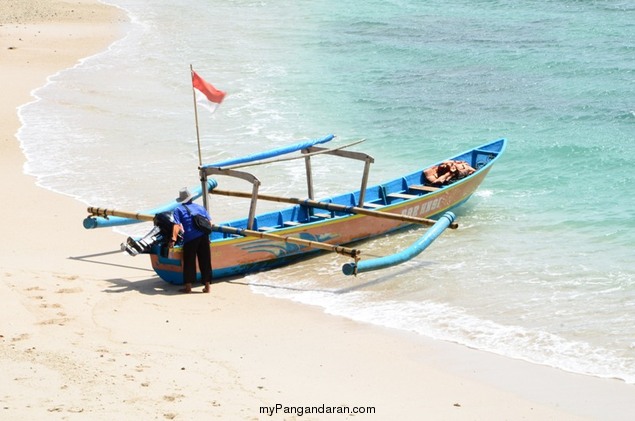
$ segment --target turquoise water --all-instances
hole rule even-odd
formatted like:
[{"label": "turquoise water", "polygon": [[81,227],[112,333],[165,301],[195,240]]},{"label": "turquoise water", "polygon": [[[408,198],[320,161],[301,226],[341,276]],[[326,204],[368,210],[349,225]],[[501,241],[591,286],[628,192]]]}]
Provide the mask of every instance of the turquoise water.
[{"label": "turquoise water", "polygon": [[[365,137],[366,141],[356,148],[376,157],[371,181],[379,182],[497,138],[509,138],[509,147],[476,194],[457,214],[461,229],[446,233],[420,257],[399,267],[348,279],[340,273],[344,258],[325,255],[296,266],[246,277],[256,292],[321,306],[328,312],[379,325],[389,326],[575,372],[635,382],[635,178],[629,159],[635,155],[635,4],[631,1],[476,1],[302,1],[284,2],[191,0],[184,4],[166,1],[113,0],[133,17],[127,36],[104,52],[52,77],[49,84],[36,92],[39,100],[20,109],[24,125],[19,135],[28,158],[27,172],[37,175],[40,184],[93,205],[135,210],[150,208],[174,198],[180,187],[197,185],[197,157],[189,66],[228,95],[215,114],[199,116],[204,160],[210,162],[335,132],[339,145]],[[361,167],[336,161],[322,161],[315,168],[318,195],[330,195],[358,187]],[[290,162],[259,171],[265,193],[300,195],[304,192],[303,169]],[[421,229],[364,243],[366,254],[383,255],[399,250],[419,238]],[[215,199],[211,210],[218,219],[246,214],[245,201]],[[126,233],[147,231],[146,225]]]}]

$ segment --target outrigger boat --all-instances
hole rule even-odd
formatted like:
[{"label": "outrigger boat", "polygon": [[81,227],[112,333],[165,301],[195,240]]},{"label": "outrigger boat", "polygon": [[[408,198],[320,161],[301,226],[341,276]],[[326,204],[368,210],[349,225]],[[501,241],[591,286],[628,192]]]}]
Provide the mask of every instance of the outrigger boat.
[{"label": "outrigger boat", "polygon": [[[334,135],[324,137],[257,154],[199,167],[201,185],[192,189],[196,198],[202,197],[204,205],[208,206],[208,194],[251,198],[248,216],[214,225],[210,238],[214,279],[271,269],[294,262],[323,249],[349,256],[354,260],[341,268],[345,275],[353,275],[398,264],[419,254],[447,228],[457,228],[455,217],[451,210],[461,205],[471,197],[505,149],[507,140],[501,139],[477,147],[457,155],[445,161],[464,161],[475,170],[472,174],[443,185],[430,185],[424,172],[434,166],[418,170],[381,184],[367,187],[370,165],[375,160],[367,154],[345,150],[346,146],[332,149],[316,146],[333,140]],[[180,205],[174,201],[164,206],[143,212],[127,212],[90,207],[84,225],[86,229],[127,224],[143,221],[154,221],[155,227],[143,238],[129,238],[121,247],[132,255],[148,253],[153,268],[159,277],[170,283],[182,284],[181,247],[168,248],[167,239],[171,233],[171,211]],[[308,189],[307,198],[289,198],[259,194],[260,181],[253,175],[238,169],[256,163],[269,163],[270,159],[298,151],[305,162]],[[317,154],[325,154],[362,161],[365,165],[359,190],[315,201],[311,165],[311,157]],[[381,258],[362,260],[363,252],[347,245],[405,228],[414,224],[431,226],[417,242],[399,253]],[[209,176],[230,176],[249,181],[252,185],[252,192],[227,191],[219,189],[217,181]],[[256,214],[256,205],[259,200],[276,201],[293,205],[280,210]]]}]

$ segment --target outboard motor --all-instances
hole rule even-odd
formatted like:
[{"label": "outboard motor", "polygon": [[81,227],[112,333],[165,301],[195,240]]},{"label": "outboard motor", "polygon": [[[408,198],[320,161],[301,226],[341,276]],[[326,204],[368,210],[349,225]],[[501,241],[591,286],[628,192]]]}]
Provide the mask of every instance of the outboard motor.
[{"label": "outboard motor", "polygon": [[[174,221],[171,212],[163,212],[155,215],[153,220],[154,226],[151,231],[141,238],[139,239],[128,237],[126,242],[121,244],[121,250],[126,252],[132,256],[135,256],[141,253],[146,253],[156,244],[161,244],[161,254],[167,254],[168,242],[172,235],[173,231]],[[180,232],[177,242],[181,242],[182,236]]]}]

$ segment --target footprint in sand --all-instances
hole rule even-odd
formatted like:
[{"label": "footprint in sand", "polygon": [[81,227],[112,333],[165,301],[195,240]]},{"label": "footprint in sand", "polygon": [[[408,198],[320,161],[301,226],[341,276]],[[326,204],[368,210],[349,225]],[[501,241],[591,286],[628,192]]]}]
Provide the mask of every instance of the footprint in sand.
[{"label": "footprint in sand", "polygon": [[150,366],[142,364],[135,366],[135,370],[138,372],[143,372],[145,368],[150,368]]},{"label": "footprint in sand", "polygon": [[40,308],[47,308],[58,309],[62,307],[61,304],[56,304],[58,303],[52,304],[42,303],[41,305],[40,303]]},{"label": "footprint in sand", "polygon": [[57,278],[67,280],[77,280],[79,277],[76,275],[55,275]]},{"label": "footprint in sand", "polygon": [[30,337],[29,334],[25,333],[23,333],[16,337],[12,338],[12,342],[16,342],[28,339]]},{"label": "footprint in sand", "polygon": [[172,402],[176,401],[185,397],[185,395],[181,394],[173,394],[171,395],[164,395],[163,398],[165,401]]},{"label": "footprint in sand", "polygon": [[65,294],[75,293],[79,293],[83,291],[82,288],[78,287],[76,288],[63,288],[56,291],[56,293]]},{"label": "footprint in sand", "polygon": [[63,318],[56,318],[43,321],[38,323],[38,324],[43,325],[51,325],[56,324],[60,326],[64,326],[66,323],[70,321],[70,319],[66,317],[61,317]]}]

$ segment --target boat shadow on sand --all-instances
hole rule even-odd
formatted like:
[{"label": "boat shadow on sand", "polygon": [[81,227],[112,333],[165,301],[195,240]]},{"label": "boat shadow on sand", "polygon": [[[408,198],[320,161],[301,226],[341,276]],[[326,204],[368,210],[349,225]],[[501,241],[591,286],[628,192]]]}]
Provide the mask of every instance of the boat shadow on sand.
[{"label": "boat shadow on sand", "polygon": [[[222,282],[237,285],[276,290],[284,290],[298,292],[319,292],[337,295],[365,289],[396,280],[401,276],[413,271],[418,271],[425,267],[431,266],[435,262],[427,261],[412,261],[408,264],[381,274],[377,273],[378,276],[371,276],[370,273],[352,279],[360,283],[352,283],[351,278],[342,276],[342,281],[347,283],[346,287],[338,288],[303,287],[279,284],[253,282],[247,281],[243,275],[238,275],[217,280],[213,280],[212,284]],[[180,295],[180,286],[167,283],[158,276],[153,276],[143,279],[114,278],[104,280],[112,284],[104,291],[108,293],[122,293],[135,291],[147,295]],[[151,269],[101,260],[99,259],[116,254],[121,254],[120,250],[80,256],[70,256],[69,259],[81,261],[87,263],[104,265],[147,272],[155,272]]]},{"label": "boat shadow on sand", "polygon": [[[134,291],[145,295],[183,295],[179,290],[182,286],[178,286],[167,283],[157,276],[154,276],[146,279],[134,280],[120,278],[106,279],[105,281],[113,284],[103,291],[110,294],[126,293]],[[193,289],[193,293],[200,292]]]},{"label": "boat shadow on sand", "polygon": [[[147,295],[173,295],[180,294],[175,286],[167,283],[157,276],[152,276],[145,279],[129,279],[121,278],[105,279],[105,281],[113,284],[104,291],[108,293],[119,293],[135,291]],[[102,265],[138,271],[144,275],[150,273],[155,274],[154,270],[145,267],[132,265],[126,265],[108,260],[113,255],[123,254],[120,249],[111,251],[79,256],[69,256],[68,259],[80,261],[86,263]]]},{"label": "boat shadow on sand", "polygon": [[[256,287],[266,289],[294,291],[295,292],[319,292],[337,295],[365,289],[385,283],[397,280],[399,276],[404,275],[412,271],[420,270],[424,267],[430,266],[434,262],[419,262],[406,267],[402,267],[398,270],[394,270],[389,273],[378,276],[359,278],[355,278],[363,282],[350,285],[350,278],[342,277],[343,281],[348,281],[349,285],[342,288],[337,288],[301,287],[286,285],[266,283],[250,282],[245,280],[244,276],[238,275],[234,277],[218,279],[211,284],[224,283],[240,286]],[[146,295],[182,295],[179,291],[181,286],[167,283],[157,276],[153,276],[149,278],[132,280],[121,278],[106,279],[105,281],[112,284],[103,292],[110,293],[124,293],[134,291]],[[195,284],[194,287],[202,286],[200,284]],[[201,292],[195,289],[194,293]]]}]

